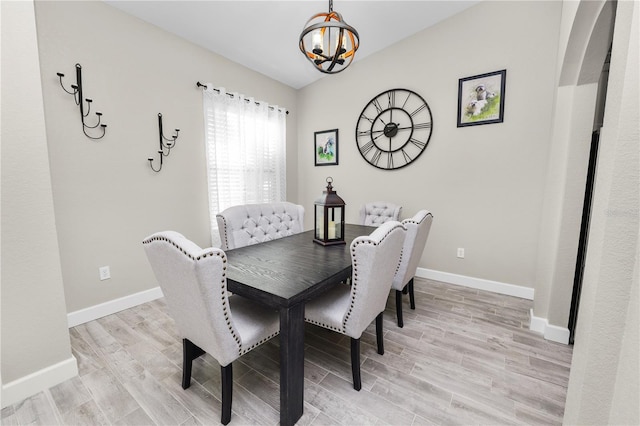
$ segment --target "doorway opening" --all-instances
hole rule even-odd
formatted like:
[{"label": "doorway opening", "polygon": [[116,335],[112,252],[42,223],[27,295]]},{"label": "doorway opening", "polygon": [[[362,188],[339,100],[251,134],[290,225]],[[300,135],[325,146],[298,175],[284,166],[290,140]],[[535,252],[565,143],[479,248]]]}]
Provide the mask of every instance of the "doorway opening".
[{"label": "doorway opening", "polygon": [[568,328],[570,333],[569,338],[569,344],[574,344],[575,332],[577,324],[579,304],[584,272],[587,250],[590,220],[597,163],[600,133],[603,123],[605,105],[611,54],[611,47],[610,47],[603,66],[598,84],[598,90],[594,120],[594,124],[592,133],[586,183],[578,248],[574,277],[572,297],[569,317]]}]

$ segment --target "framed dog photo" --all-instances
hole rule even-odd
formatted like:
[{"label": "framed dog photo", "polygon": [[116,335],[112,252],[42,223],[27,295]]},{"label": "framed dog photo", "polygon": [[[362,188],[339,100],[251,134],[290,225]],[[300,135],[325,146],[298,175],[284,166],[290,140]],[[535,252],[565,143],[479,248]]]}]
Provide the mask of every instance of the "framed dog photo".
[{"label": "framed dog photo", "polygon": [[506,70],[503,70],[459,79],[457,122],[457,127],[461,127],[486,124],[498,123],[503,122],[505,97],[505,88]]},{"label": "framed dog photo", "polygon": [[333,129],[331,130],[319,131],[314,133],[314,150],[315,166],[338,165],[338,129]]}]

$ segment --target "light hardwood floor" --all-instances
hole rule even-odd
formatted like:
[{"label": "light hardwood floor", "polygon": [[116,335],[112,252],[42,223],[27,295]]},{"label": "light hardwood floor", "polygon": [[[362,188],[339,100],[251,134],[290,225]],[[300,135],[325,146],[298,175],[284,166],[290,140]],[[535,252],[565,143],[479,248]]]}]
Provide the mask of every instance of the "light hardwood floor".
[{"label": "light hardwood floor", "polygon": [[[376,353],[374,325],[362,337],[362,389],[359,393],[352,388],[348,338],[308,324],[306,333],[304,414],[298,425],[545,424],[561,424],[573,347],[546,341],[538,334],[528,330],[531,301],[417,278],[415,284],[417,310],[411,311],[405,295],[404,308],[405,326],[401,329],[395,324],[395,294],[390,294],[385,315],[385,354],[381,356]],[[220,424],[220,368],[209,354],[195,361],[191,387],[186,391],[181,388],[181,342],[162,298],[70,329],[72,350],[78,362],[79,376],[2,410],[2,425],[199,425]],[[277,425],[279,420],[279,347],[276,338],[247,354],[234,363],[233,413],[230,425]]]}]

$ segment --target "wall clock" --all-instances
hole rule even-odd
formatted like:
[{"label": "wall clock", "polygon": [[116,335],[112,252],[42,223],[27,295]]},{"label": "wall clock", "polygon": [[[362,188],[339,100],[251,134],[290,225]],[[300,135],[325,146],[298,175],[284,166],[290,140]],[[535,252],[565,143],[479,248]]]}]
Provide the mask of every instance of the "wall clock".
[{"label": "wall clock", "polygon": [[407,89],[393,89],[382,92],[372,99],[363,109],[358,119],[356,127],[356,142],[360,153],[365,160],[375,167],[386,170],[398,169],[407,166],[417,159],[424,151],[430,139],[433,127],[431,111],[426,101],[419,94]]}]

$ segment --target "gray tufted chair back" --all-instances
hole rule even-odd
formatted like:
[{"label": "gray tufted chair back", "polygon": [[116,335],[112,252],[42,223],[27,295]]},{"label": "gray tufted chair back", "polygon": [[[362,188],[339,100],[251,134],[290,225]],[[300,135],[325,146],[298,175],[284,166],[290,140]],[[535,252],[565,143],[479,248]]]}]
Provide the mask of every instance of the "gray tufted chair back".
[{"label": "gray tufted chair back", "polygon": [[[164,295],[181,337],[189,340],[212,356],[224,367],[252,348],[253,342],[242,342],[242,334],[236,326],[231,312],[227,287],[226,273],[227,261],[226,255],[221,249],[215,248],[203,249],[177,232],[167,231],[153,234],[142,242],[150,263]],[[276,324],[275,334],[277,334],[277,319]]]},{"label": "gray tufted chair back", "polygon": [[143,240],[143,246],[162,291],[183,343],[183,366],[182,387],[187,390],[190,386],[193,360],[208,352],[221,366],[221,423],[227,425],[231,418],[233,378],[232,362],[242,355],[279,334],[279,314],[275,311],[253,303],[248,299],[237,296],[229,296],[226,277],[227,257],[221,249],[213,248],[202,249],[179,233],[171,230],[154,234]]},{"label": "gray tufted chair back", "polygon": [[221,241],[221,249],[226,250],[264,242],[302,232],[304,224],[304,207],[288,202],[239,205],[228,208],[216,215]]},{"label": "gray tufted chair back", "polygon": [[397,205],[380,201],[367,203],[360,208],[360,224],[368,226],[379,226],[388,221],[398,221],[402,207]]},{"label": "gray tufted chair back", "polygon": [[342,283],[335,286],[319,296],[307,302],[305,306],[305,321],[346,335],[351,338],[351,361],[354,389],[361,390],[360,355],[360,339],[364,330],[376,319],[376,338],[379,355],[384,354],[383,335],[383,315],[393,279],[398,267],[406,231],[403,225],[396,221],[390,221],[383,224],[367,236],[361,236],[354,239],[350,246],[352,265],[352,277],[350,285]]},{"label": "gray tufted chair back", "polygon": [[384,311],[393,278],[397,270],[402,246],[406,232],[401,224],[394,221],[384,224],[368,236],[362,236],[355,239],[351,245],[352,269],[351,296],[350,307],[345,313],[343,321],[344,329],[343,333],[351,337],[359,338],[364,330],[369,326],[379,313]]},{"label": "gray tufted chair back", "polygon": [[419,262],[423,253],[430,230],[433,218],[432,214],[426,210],[421,210],[411,218],[406,219],[401,222],[407,230],[407,234],[402,251],[402,257],[396,274],[393,283],[392,288],[398,290],[402,290],[409,281],[415,276]]},{"label": "gray tufted chair back", "polygon": [[380,226],[369,235],[358,237],[352,241],[350,248],[352,263],[352,276],[351,285],[340,284],[319,297],[308,302],[305,307],[305,319],[309,322],[347,335],[358,340],[363,332],[380,313],[384,311],[393,279],[398,267],[406,231],[404,227],[397,221],[391,221]]}]

